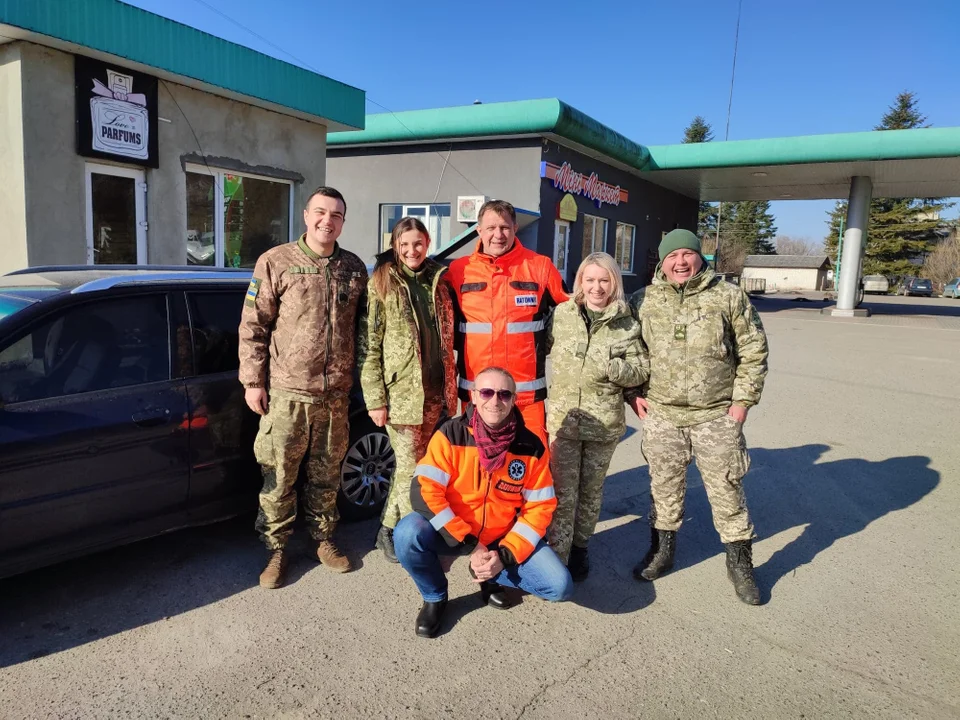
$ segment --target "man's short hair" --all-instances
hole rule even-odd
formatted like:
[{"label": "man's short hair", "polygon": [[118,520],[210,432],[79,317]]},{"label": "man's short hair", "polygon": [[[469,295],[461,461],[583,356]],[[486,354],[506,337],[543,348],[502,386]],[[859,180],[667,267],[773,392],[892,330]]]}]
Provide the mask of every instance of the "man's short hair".
[{"label": "man's short hair", "polygon": [[509,202],[502,200],[489,200],[482,205],[478,213],[478,222],[480,222],[487,211],[491,211],[495,212],[502,217],[509,217],[515,226],[517,223],[515,207]]},{"label": "man's short hair", "polygon": [[345,219],[347,206],[345,199],[341,192],[332,187],[326,186],[320,186],[313,191],[308,197],[304,206],[305,211],[308,208],[311,201],[315,196],[319,195],[333,198],[343,203],[344,209],[344,217]]},{"label": "man's short hair", "polygon": [[513,387],[514,391],[516,391],[516,382],[510,371],[498,366],[491,366],[482,370],[475,375],[475,379],[477,379],[482,375],[488,373],[498,373],[507,379]]}]

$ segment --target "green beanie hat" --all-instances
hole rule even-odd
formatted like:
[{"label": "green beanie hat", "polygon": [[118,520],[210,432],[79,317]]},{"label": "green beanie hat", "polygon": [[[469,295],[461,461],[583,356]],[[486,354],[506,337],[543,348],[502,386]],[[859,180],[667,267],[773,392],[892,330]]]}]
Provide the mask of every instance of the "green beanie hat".
[{"label": "green beanie hat", "polygon": [[674,229],[667,234],[662,240],[659,246],[659,257],[661,262],[672,252],[679,249],[689,249],[701,254],[701,240],[692,232],[685,229]]}]

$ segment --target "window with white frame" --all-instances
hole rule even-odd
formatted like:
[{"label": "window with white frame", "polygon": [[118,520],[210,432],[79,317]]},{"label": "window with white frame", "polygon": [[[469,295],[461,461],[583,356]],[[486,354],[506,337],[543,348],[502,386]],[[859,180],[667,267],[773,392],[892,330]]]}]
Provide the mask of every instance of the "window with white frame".
[{"label": "window with white frame", "polygon": [[633,273],[633,258],[636,228],[634,225],[623,223],[617,223],[616,228],[616,232],[615,259],[618,263],[623,273]]},{"label": "window with white frame", "polygon": [[434,204],[381,204],[380,220],[381,250],[389,248],[391,234],[395,225],[404,217],[413,217],[421,220],[427,228],[431,241],[430,254],[434,254],[448,244],[451,238],[450,231],[451,203],[446,203]]},{"label": "window with white frame", "polygon": [[583,258],[594,252],[601,252],[605,251],[605,245],[608,221],[604,218],[583,214]]},{"label": "window with white frame", "polygon": [[186,239],[187,264],[223,267],[253,267],[261,254],[272,247],[291,241],[293,190],[293,184],[289,181],[199,166],[188,165],[186,171],[186,197],[187,219]]}]

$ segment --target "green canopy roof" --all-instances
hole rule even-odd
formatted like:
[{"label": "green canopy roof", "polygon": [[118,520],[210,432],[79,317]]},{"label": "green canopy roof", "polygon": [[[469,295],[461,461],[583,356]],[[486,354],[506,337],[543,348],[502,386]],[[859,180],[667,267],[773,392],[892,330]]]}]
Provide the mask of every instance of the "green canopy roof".
[{"label": "green canopy roof", "polygon": [[545,99],[368,115],[365,130],[330,134],[328,146],[389,145],[538,135],[549,138],[603,160],[657,184],[703,200],[802,199],[847,197],[852,175],[867,175],[873,179],[874,196],[960,196],[960,127],[819,135],[711,143],[642,146],[557,99]]}]

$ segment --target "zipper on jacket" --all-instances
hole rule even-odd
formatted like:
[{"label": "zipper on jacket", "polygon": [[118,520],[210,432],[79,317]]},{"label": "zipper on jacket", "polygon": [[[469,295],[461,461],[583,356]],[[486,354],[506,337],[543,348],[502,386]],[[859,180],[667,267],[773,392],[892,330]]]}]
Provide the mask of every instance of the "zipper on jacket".
[{"label": "zipper on jacket", "polygon": [[325,266],[326,290],[326,333],[325,343],[326,347],[325,352],[323,370],[323,380],[324,392],[328,391],[327,367],[331,350],[331,344],[332,326],[331,317],[333,309],[331,306],[331,289],[333,276],[330,267],[330,260],[328,260]]},{"label": "zipper on jacket", "polygon": [[482,477],[486,475],[487,482],[484,495],[482,510],[482,515],[481,526],[477,536],[479,544],[480,538],[485,527],[487,504],[487,499],[488,499],[492,476],[481,468],[480,471]]}]

